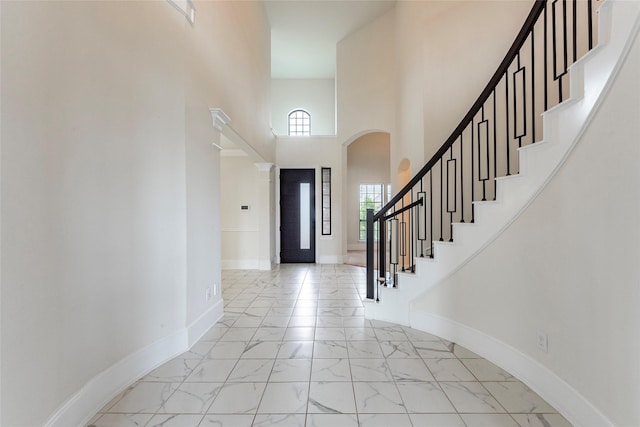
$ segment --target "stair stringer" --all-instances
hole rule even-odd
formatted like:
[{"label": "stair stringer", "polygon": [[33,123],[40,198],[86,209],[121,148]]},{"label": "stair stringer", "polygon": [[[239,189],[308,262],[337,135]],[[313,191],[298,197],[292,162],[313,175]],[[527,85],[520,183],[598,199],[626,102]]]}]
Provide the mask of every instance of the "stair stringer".
[{"label": "stair stringer", "polygon": [[570,99],[543,113],[543,140],[519,149],[520,174],[496,179],[496,201],[474,202],[475,215],[474,223],[453,223],[454,242],[434,242],[434,258],[415,258],[416,268],[414,273],[398,272],[398,288],[379,287],[380,302],[365,301],[365,317],[407,325],[412,323],[411,302],[432,287],[445,280],[462,267],[500,235],[526,208],[542,190],[560,168],[583,133],[623,62],[640,25],[640,2],[616,2],[609,0],[599,8],[599,38],[597,46],[570,67]]}]

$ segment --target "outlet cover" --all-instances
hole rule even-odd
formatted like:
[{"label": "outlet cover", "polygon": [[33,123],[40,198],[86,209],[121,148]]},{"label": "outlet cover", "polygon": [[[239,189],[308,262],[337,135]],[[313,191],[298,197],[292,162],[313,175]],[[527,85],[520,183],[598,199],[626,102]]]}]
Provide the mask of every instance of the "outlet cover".
[{"label": "outlet cover", "polygon": [[209,286],[207,289],[206,287],[205,297],[206,301],[210,301],[212,297],[212,290]]}]

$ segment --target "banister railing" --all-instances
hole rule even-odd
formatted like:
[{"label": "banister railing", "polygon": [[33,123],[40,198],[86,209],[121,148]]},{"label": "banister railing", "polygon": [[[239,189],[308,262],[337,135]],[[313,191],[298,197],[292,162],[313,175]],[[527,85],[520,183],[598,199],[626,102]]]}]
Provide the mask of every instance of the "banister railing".
[{"label": "banister railing", "polygon": [[[384,206],[377,212],[369,211],[367,218],[367,299],[378,299],[376,284],[398,286],[397,273],[401,271],[415,271],[415,257],[433,257],[433,241],[453,241],[453,223],[458,222],[474,222],[474,201],[495,199],[496,186],[494,178],[519,173],[517,148],[537,142],[536,136],[542,134],[542,112],[565,100],[568,95],[569,66],[592,48],[597,29],[594,25],[593,13],[596,2],[589,0],[536,0],[522,27],[504,58],[478,98],[444,143],[414,177]],[[378,234],[374,237],[374,226],[377,222]]]}]

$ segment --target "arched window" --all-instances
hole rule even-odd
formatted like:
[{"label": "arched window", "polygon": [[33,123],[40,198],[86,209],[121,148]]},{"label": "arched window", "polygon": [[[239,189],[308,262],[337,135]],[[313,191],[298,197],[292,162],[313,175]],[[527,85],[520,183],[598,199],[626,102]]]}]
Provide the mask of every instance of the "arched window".
[{"label": "arched window", "polygon": [[307,136],[311,135],[310,130],[310,114],[306,111],[299,109],[291,112],[288,117],[288,134],[291,136]]}]

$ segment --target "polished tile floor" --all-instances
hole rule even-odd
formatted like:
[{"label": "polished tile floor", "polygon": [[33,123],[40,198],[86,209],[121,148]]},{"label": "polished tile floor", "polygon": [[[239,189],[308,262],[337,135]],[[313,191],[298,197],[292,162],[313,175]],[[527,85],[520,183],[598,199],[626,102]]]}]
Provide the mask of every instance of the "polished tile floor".
[{"label": "polished tile floor", "polygon": [[88,425],[104,427],[157,426],[169,427],[244,426],[353,426],[516,427],[533,426],[546,427],[571,426],[551,406],[511,375],[463,347],[424,332],[384,322],[366,320],[363,315],[364,268],[346,265],[282,265],[271,271],[223,271],[224,317],[188,352],[164,364],[137,382],[101,410]]}]

